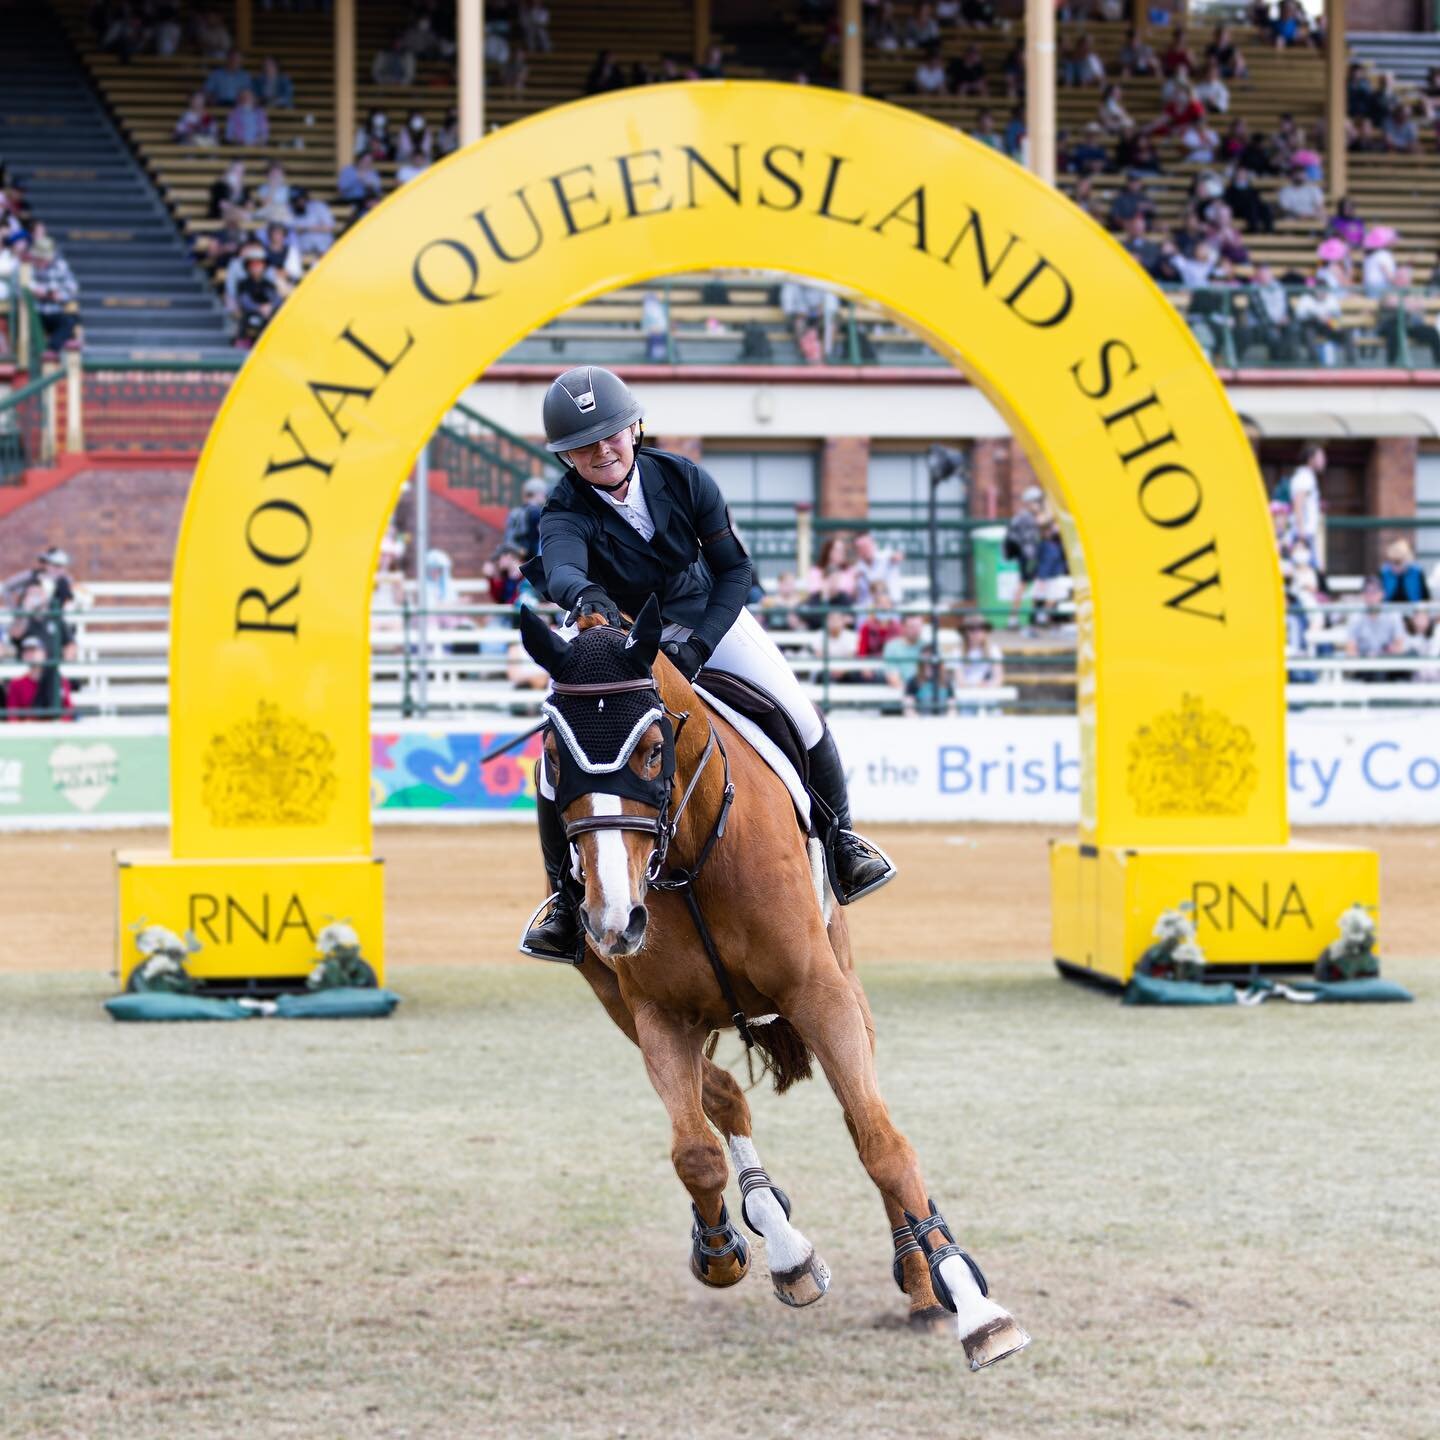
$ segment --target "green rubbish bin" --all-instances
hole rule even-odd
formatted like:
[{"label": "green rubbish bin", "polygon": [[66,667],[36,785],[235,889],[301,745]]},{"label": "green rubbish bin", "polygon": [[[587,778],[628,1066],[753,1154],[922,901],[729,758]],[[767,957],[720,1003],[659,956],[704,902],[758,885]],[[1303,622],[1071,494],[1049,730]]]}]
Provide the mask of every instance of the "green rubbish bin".
[{"label": "green rubbish bin", "polygon": [[[971,535],[976,603],[998,629],[1004,627],[1020,581],[1018,563],[1004,557],[1005,525],[977,528]],[[1030,602],[1028,598],[1020,614],[1022,623],[1029,623]]]}]

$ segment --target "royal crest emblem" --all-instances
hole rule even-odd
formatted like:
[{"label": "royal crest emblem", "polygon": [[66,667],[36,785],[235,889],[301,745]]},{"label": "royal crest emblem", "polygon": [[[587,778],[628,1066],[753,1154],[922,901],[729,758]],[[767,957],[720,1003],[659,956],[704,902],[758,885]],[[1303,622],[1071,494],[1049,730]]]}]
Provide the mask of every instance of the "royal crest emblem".
[{"label": "royal crest emblem", "polygon": [[276,705],[261,700],[254,717],[240,721],[224,733],[213,736],[205,752],[202,775],[202,799],[216,826],[226,828],[317,825],[327,818],[337,787],[334,746],[326,735],[283,713]]},{"label": "royal crest emblem", "polygon": [[1195,696],[1183,695],[1178,709],[1162,712],[1136,731],[1128,746],[1127,789],[1140,816],[1149,818],[1183,816],[1229,816],[1243,814],[1258,783],[1255,742],[1249,731]]}]

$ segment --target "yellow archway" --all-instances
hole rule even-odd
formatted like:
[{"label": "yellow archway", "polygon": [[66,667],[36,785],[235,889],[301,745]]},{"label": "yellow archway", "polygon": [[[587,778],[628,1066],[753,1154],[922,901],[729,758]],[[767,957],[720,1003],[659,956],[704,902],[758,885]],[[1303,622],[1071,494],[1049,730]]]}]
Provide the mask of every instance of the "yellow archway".
[{"label": "yellow archway", "polygon": [[367,609],[380,536],[416,452],[474,376],[539,324],[599,293],[663,273],[745,265],[809,275],[864,291],[925,332],[1008,417],[1061,515],[1077,577],[1081,621],[1082,846],[1057,858],[1057,954],[1091,964],[1102,947],[1063,918],[1095,908],[1085,861],[1142,847],[1272,847],[1288,867],[1283,724],[1282,595],[1262,487],[1238,420],[1183,320],[1111,239],[1055,191],[987,148],[927,118],[837,92],[772,84],[701,82],[620,92],[547,111],[452,156],[387,200],[328,254],[263,336],[228,397],[204,449],[187,506],[174,574],[171,728],[172,856],[163,866],[130,865],[129,889],[170,885],[172,909],[201,882],[224,909],[230,883],[268,884],[269,926],[240,924],[232,944],[252,974],[290,970],[305,927],[277,932],[287,906],[357,915],[379,935],[379,881],[370,857]]}]

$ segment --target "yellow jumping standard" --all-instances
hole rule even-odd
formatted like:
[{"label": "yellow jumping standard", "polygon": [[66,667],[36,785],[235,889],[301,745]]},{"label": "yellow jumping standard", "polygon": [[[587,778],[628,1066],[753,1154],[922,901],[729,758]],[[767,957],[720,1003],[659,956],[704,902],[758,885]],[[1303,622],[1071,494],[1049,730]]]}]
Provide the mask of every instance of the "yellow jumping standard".
[{"label": "yellow jumping standard", "polygon": [[458,395],[499,355],[552,316],[613,288],[666,273],[749,266],[812,276],[874,297],[946,353],[1009,419],[1058,511],[1078,588],[1083,815],[1079,842],[1053,849],[1054,953],[1062,965],[1126,978],[1159,909],[1194,900],[1203,943],[1214,958],[1293,963],[1313,958],[1349,904],[1376,901],[1376,865],[1370,853],[1290,847],[1286,817],[1281,584],[1256,463],[1222,387],[1178,314],[1112,239],[1050,187],[957,131],[894,107],[818,88],[717,81],[628,90],[556,108],[499,131],[427,171],[384,202],[328,253],[263,335],[231,391],[203,451],[187,506],[174,573],[171,714],[172,853],[122,857],[119,974],[135,963],[127,931],[142,918],[199,934],[198,975],[285,976],[308,969],[313,933],[329,916],[350,918],[378,972],[383,959],[381,872],[371,859],[367,616],[379,541],[412,459]]}]

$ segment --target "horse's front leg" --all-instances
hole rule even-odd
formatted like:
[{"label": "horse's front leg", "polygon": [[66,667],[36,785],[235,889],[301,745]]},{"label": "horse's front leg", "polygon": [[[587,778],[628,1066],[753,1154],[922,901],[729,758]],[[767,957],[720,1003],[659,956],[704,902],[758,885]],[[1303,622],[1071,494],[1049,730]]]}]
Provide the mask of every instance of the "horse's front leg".
[{"label": "horse's front leg", "polygon": [[741,1216],[748,1228],[764,1241],[766,1258],[777,1298],[786,1305],[799,1308],[820,1300],[829,1288],[829,1270],[805,1235],[790,1223],[790,1200],[765,1171],[753,1141],[750,1108],[738,1083],[728,1071],[706,1061],[702,1083],[703,1107],[712,1124],[725,1136],[741,1189]]},{"label": "horse's front leg", "polygon": [[749,1268],[749,1247],[731,1222],[722,1197],[728,1173],[724,1149],[706,1123],[702,1092],[704,1030],[684,1022],[646,1000],[632,1007],[636,1036],[652,1084],[664,1104],[672,1124],[672,1159],[677,1175],[691,1196],[695,1223],[692,1233],[691,1271],[703,1283],[720,1289],[740,1282]]},{"label": "horse's front leg", "polygon": [[[922,1263],[927,1266],[934,1294],[944,1308],[956,1314],[959,1332],[972,1367],[977,1370],[1026,1346],[1030,1338],[1009,1313],[988,1297],[988,1288],[975,1263],[953,1240],[942,1218],[931,1204],[915,1152],[889,1116],[878,1086],[865,1013],[845,975],[835,972],[807,982],[783,998],[782,1009],[818,1057],[841,1104],[861,1160],[880,1193],[898,1231],[902,1224],[919,1253],[897,1243],[902,1279]],[[914,1302],[922,1297],[906,1287]]]}]

